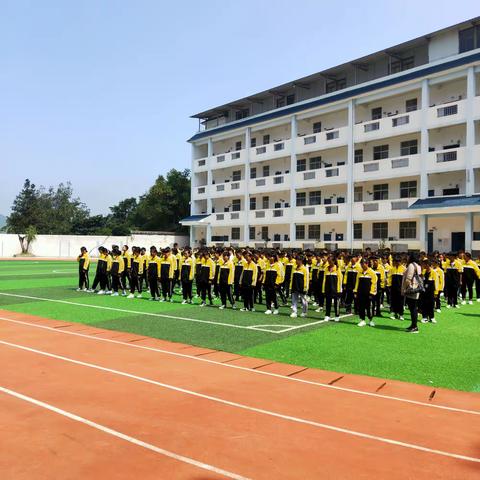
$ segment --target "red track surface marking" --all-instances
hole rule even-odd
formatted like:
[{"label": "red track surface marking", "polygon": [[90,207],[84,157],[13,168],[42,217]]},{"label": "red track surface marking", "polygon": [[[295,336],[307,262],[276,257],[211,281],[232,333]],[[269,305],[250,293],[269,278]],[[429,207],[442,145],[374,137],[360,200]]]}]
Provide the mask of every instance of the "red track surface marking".
[{"label": "red track surface marking", "polygon": [[[480,415],[445,410],[313,385],[274,375],[268,375],[193,358],[131,347],[131,344],[65,334],[62,328],[53,330],[0,321],[0,338],[1,386],[31,397],[162,448],[246,477],[271,479],[310,478],[478,478],[480,463],[440,455],[436,450],[477,459]],[[52,471],[45,478],[66,478],[56,472],[55,462],[43,463]],[[40,461],[33,449],[27,462]],[[8,409],[12,417],[20,413],[20,407]],[[187,473],[185,478],[216,478],[196,475]],[[388,440],[409,444],[404,446],[388,444]],[[356,437],[356,431],[376,438]],[[20,443],[11,437],[6,447]],[[43,435],[55,434],[56,426],[52,432],[43,430]],[[415,446],[433,450],[429,452],[418,450]],[[72,458],[71,471],[75,470],[76,463]],[[170,473],[170,478],[184,478],[175,474]],[[26,351],[20,345],[37,351]],[[160,472],[157,478],[165,478]]]}]

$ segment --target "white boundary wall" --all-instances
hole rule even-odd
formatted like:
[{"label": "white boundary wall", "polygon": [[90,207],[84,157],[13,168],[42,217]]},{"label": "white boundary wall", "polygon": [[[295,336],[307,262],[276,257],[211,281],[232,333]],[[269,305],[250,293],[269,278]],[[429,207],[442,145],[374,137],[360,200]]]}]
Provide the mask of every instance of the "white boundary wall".
[{"label": "white boundary wall", "polygon": [[[72,258],[77,256],[82,246],[86,247],[92,256],[98,256],[97,247],[103,245],[110,249],[113,244],[121,246],[125,244],[131,246],[138,246],[147,248],[147,251],[151,246],[162,247],[172,246],[176,242],[181,247],[187,246],[189,241],[189,237],[184,235],[166,234],[151,235],[143,234],[133,234],[130,236],[86,236],[68,235],[38,235],[36,239],[30,246],[30,253],[39,257],[57,257]],[[13,257],[21,252],[20,243],[17,234],[0,234],[0,257]]]}]

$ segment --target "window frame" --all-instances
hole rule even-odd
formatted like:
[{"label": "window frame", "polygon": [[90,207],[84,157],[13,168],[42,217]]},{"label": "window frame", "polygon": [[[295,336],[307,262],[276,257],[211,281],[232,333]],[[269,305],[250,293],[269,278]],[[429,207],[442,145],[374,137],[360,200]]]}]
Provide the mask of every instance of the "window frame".
[{"label": "window frame", "polygon": [[372,225],[372,239],[376,240],[380,240],[387,239],[388,237],[388,222],[373,222]]},{"label": "window frame", "polygon": [[417,235],[417,222],[415,221],[400,221],[399,224],[399,239],[407,239],[411,240],[416,239]]},{"label": "window frame", "polygon": [[373,147],[373,160],[376,161],[389,158],[389,144],[383,144],[381,145],[377,145]]},{"label": "window frame", "polygon": [[389,196],[389,184],[387,183],[383,183],[381,184],[374,184],[373,187],[373,200],[376,201],[388,200]]},{"label": "window frame", "polygon": [[295,236],[296,240],[305,240],[306,236],[306,230],[305,225],[299,224],[301,225],[297,224],[295,226]]}]

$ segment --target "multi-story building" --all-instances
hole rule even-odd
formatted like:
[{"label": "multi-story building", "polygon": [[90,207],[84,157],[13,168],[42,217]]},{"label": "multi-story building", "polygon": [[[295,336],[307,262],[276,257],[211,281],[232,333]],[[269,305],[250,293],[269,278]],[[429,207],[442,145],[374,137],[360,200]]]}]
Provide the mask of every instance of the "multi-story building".
[{"label": "multi-story building", "polygon": [[388,246],[395,250],[418,249],[447,251],[462,249],[480,251],[480,21],[479,17],[370,55],[209,110],[192,116],[199,119],[199,130],[189,141],[192,146],[191,216],[181,223],[191,226],[191,245],[223,245],[280,246],[284,247],[362,249],[366,246]]}]

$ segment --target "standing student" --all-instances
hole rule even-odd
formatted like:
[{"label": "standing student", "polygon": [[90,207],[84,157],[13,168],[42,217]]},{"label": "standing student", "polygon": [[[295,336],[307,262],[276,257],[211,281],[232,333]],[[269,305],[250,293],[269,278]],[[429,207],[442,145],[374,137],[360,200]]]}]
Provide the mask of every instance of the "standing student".
[{"label": "standing student", "polygon": [[317,261],[318,269],[317,288],[315,292],[316,302],[318,306],[315,312],[320,313],[323,309],[325,301],[323,290],[323,282],[325,273],[325,269],[327,264],[327,257],[325,253],[322,253],[321,257]]},{"label": "standing student", "polygon": [[480,278],[480,270],[477,264],[473,261],[470,252],[464,253],[463,271],[464,273],[463,277],[464,283],[463,281],[461,290],[462,296],[462,304],[466,304],[467,293],[468,291],[468,302],[470,305],[473,304],[473,287],[475,283],[476,279]]},{"label": "standing student", "polygon": [[146,252],[146,250],[143,246],[140,250],[140,258],[142,259],[143,267],[143,273],[140,277],[140,293],[144,292],[143,291],[143,283],[145,283],[145,286],[148,291],[149,286],[148,283],[147,265],[149,257]]},{"label": "standing student", "polygon": [[290,253],[287,253],[285,257],[285,261],[284,265],[285,269],[283,286],[283,290],[285,298],[288,299],[290,296],[290,290],[291,286],[292,274],[296,264],[295,261]]},{"label": "standing student", "polygon": [[368,318],[370,326],[374,327],[375,325],[373,318],[372,304],[377,293],[377,286],[378,278],[376,274],[370,266],[370,260],[366,258],[362,258],[360,262],[361,266],[361,270],[357,275],[355,288],[354,290],[357,308],[360,319],[358,326],[363,327],[366,325],[366,318]]},{"label": "standing student", "polygon": [[422,316],[421,323],[437,323],[434,317],[435,303],[435,298],[439,295],[438,287],[439,283],[437,274],[433,269],[429,260],[427,259],[422,262],[423,270],[422,274],[425,288],[423,292],[420,293],[419,298],[419,309]]},{"label": "standing student", "polygon": [[418,302],[421,286],[421,281],[420,277],[421,273],[421,268],[418,263],[418,259],[415,254],[411,254],[408,261],[408,265],[403,275],[402,282],[402,293],[405,297],[405,300],[409,310],[411,318],[411,325],[405,330],[409,333],[418,333],[418,328],[417,324],[418,320]]},{"label": "standing student", "polygon": [[160,302],[168,301],[172,302],[173,300],[172,293],[173,295],[173,284],[175,268],[176,260],[171,254],[170,248],[166,247],[163,251],[162,257],[160,261],[160,282],[162,298],[161,298]]},{"label": "standing student", "polygon": [[142,293],[140,285],[140,280],[143,275],[143,267],[144,261],[140,253],[140,247],[132,247],[132,255],[130,261],[131,268],[130,269],[130,293],[128,298],[134,298],[135,294],[135,291],[137,291],[137,298],[142,298]]},{"label": "standing student", "polygon": [[123,286],[121,280],[122,276],[125,266],[124,261],[122,257],[122,252],[116,247],[112,252],[113,259],[112,260],[111,274],[112,280],[112,296],[119,296],[118,290]]},{"label": "standing student", "polygon": [[295,260],[296,264],[295,269],[292,271],[290,288],[292,296],[292,312],[290,316],[293,318],[297,317],[298,307],[301,303],[302,310],[301,317],[305,317],[307,315],[308,307],[307,295],[309,284],[309,273],[307,268],[304,264],[304,258],[298,254]]},{"label": "standing student", "polygon": [[215,273],[215,264],[206,249],[201,254],[200,270],[199,277],[199,282],[200,294],[202,302],[201,301],[200,307],[206,306],[206,300],[208,296],[209,305],[213,305],[212,293],[211,288]]},{"label": "standing student", "polygon": [[183,251],[183,256],[180,265],[180,276],[182,287],[182,292],[183,300],[181,304],[192,303],[192,289],[195,270],[195,263],[188,248]]},{"label": "standing student", "polygon": [[219,280],[220,268],[223,263],[223,258],[222,253],[219,249],[214,252],[214,258],[213,258],[215,265],[215,272],[213,282],[213,293],[215,298],[221,297],[220,296]]},{"label": "standing student", "polygon": [[99,254],[96,271],[95,277],[90,292],[94,292],[99,284],[101,289],[96,293],[100,294],[104,294],[107,287],[107,279],[108,253],[105,247],[101,246],[98,249]]},{"label": "standing student", "polygon": [[256,284],[258,271],[257,266],[253,260],[252,254],[248,251],[244,256],[245,261],[243,265],[243,269],[240,281],[244,306],[240,311],[255,311],[254,306],[254,288]]},{"label": "standing student", "polygon": [[201,272],[202,256],[202,252],[198,250],[195,253],[195,279],[196,293],[195,298],[200,297],[201,293],[201,282],[200,278]]},{"label": "standing student", "polygon": [[327,260],[327,264],[324,271],[324,276],[322,290],[325,296],[326,304],[326,315],[324,319],[325,321],[329,321],[331,317],[331,308],[333,303],[334,311],[334,316],[335,322],[340,322],[339,311],[339,301],[342,290],[342,274],[337,261],[333,255],[330,255]]},{"label": "standing student", "polygon": [[277,293],[279,286],[283,283],[282,272],[282,267],[276,254],[274,253],[269,255],[268,262],[265,266],[263,278],[264,289],[265,289],[266,308],[265,314],[271,314],[278,315],[278,308]]},{"label": "standing student", "polygon": [[160,259],[156,247],[152,246],[150,249],[150,255],[148,259],[147,266],[147,271],[148,283],[150,290],[151,297],[150,300],[155,301],[159,299],[160,295],[158,283],[160,274]]},{"label": "standing student", "polygon": [[382,302],[383,293],[385,286],[385,270],[383,266],[378,257],[372,257],[371,267],[377,276],[377,292],[373,301],[373,315],[380,317],[382,316],[381,309],[383,307]]},{"label": "standing student", "polygon": [[234,272],[234,297],[235,301],[239,301],[241,294],[240,280],[241,278],[245,262],[241,251],[237,251],[233,260],[234,266],[235,267]]},{"label": "standing student", "polygon": [[235,267],[233,262],[230,258],[229,251],[223,251],[221,262],[219,262],[219,267],[218,282],[219,292],[221,300],[221,305],[218,309],[225,309],[227,306],[227,300],[231,303],[232,309],[236,309],[235,302],[232,293],[232,286],[234,281],[234,277]]},{"label": "standing student", "polygon": [[[121,295],[125,296],[127,295],[126,291],[130,283],[131,260],[131,256],[129,252],[129,248],[126,244],[122,248],[122,256],[124,263],[124,269],[122,273],[121,280],[123,294]],[[126,283],[128,279],[128,284]]]},{"label": "standing student", "polygon": [[89,287],[89,277],[88,275],[90,263],[90,258],[88,253],[86,247],[81,247],[80,251],[80,255],[76,258],[79,265],[79,281],[77,291],[87,291]]},{"label": "standing student", "polygon": [[404,308],[405,300],[402,294],[401,290],[403,275],[406,269],[405,265],[402,264],[399,256],[397,256],[393,259],[393,263],[388,273],[387,283],[390,293],[390,306],[391,318],[394,319],[404,320]]},{"label": "standing student", "polygon": [[172,250],[171,256],[173,257],[174,263],[174,276],[172,282],[172,292],[175,291],[175,288],[180,285],[180,271],[182,258],[182,254],[178,247],[178,243],[174,243]]},{"label": "standing student", "polygon": [[463,271],[463,267],[460,261],[455,253],[450,253],[447,255],[447,259],[445,263],[445,289],[447,304],[447,308],[459,308],[458,303],[458,292],[461,285],[461,272]]},{"label": "standing student", "polygon": [[[475,284],[476,290],[476,294],[477,302],[480,302],[480,277],[479,275],[476,279],[476,286]],[[475,263],[476,263],[478,268],[480,269],[480,256],[479,254]]]},{"label": "standing student", "polygon": [[263,271],[265,266],[263,258],[258,254],[254,254],[253,259],[257,266],[257,280],[256,284],[254,288],[254,303],[262,304],[262,297],[263,275]]},{"label": "standing student", "polygon": [[356,279],[358,274],[361,270],[359,259],[358,255],[354,254],[351,257],[346,267],[345,271],[345,275],[343,279],[345,294],[344,298],[346,314],[352,314],[352,306],[355,311],[357,310],[354,306],[354,291],[356,283]]},{"label": "standing student", "polygon": [[435,299],[435,308],[437,313],[441,313],[441,295],[444,290],[445,280],[444,272],[440,265],[440,260],[432,260],[432,268],[437,275],[438,281],[438,294]]}]

